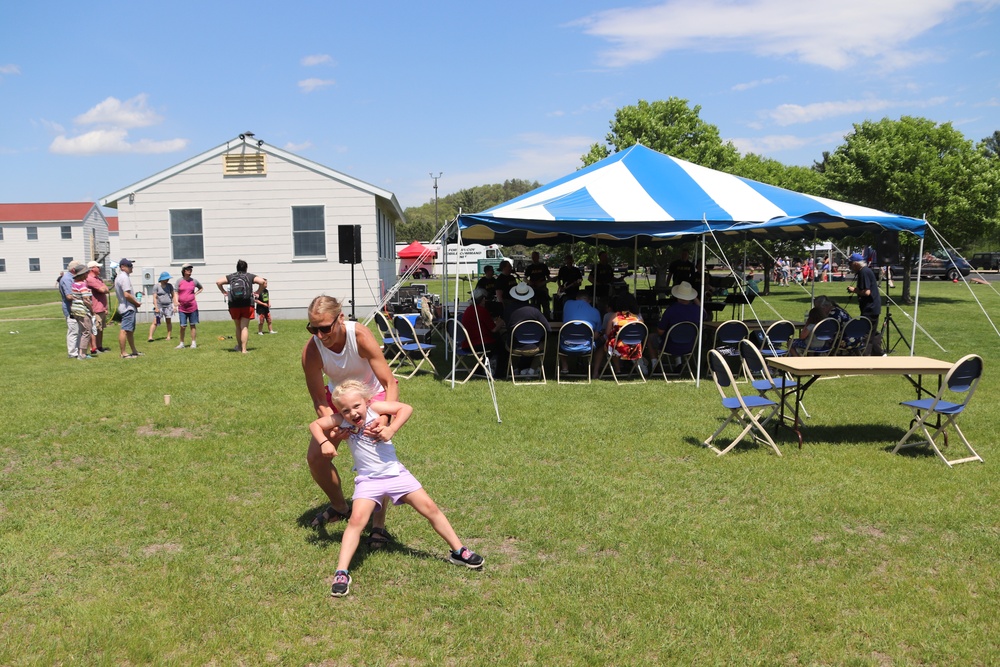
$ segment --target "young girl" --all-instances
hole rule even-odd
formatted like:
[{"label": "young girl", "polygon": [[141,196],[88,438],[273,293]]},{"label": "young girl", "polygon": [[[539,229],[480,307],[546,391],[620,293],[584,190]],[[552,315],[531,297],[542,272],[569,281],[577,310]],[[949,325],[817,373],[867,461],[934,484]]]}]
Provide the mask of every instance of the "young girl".
[{"label": "young girl", "polygon": [[[348,595],[351,582],[349,566],[358,545],[361,533],[377,505],[381,505],[384,496],[390,497],[395,505],[409,504],[430,522],[433,528],[451,547],[450,562],[473,569],[482,568],[484,559],[464,546],[445,516],[415,478],[398,460],[391,438],[412,414],[412,406],[400,402],[382,401],[373,402],[365,385],[357,380],[347,380],[334,389],[331,399],[339,414],[317,419],[309,426],[312,434],[320,444],[323,456],[336,457],[339,442],[346,440],[354,459],[357,474],[351,515],[344,532],[331,594],[337,597]],[[375,439],[365,434],[366,424],[378,420],[380,415],[391,415],[391,424],[381,427]]]}]

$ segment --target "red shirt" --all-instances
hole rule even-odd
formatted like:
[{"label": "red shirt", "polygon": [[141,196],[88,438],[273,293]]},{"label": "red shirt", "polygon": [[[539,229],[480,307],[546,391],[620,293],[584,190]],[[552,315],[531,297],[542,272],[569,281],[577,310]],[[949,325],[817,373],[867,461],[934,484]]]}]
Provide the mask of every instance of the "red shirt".
[{"label": "red shirt", "polygon": [[476,304],[465,309],[462,316],[462,324],[467,330],[469,339],[465,345],[466,349],[471,345],[479,346],[495,344],[495,339],[493,335],[494,322],[488,310],[481,304]]},{"label": "red shirt", "polygon": [[107,312],[108,308],[108,288],[102,280],[91,272],[87,275],[86,284],[90,289],[92,296],[93,313],[97,314]]}]

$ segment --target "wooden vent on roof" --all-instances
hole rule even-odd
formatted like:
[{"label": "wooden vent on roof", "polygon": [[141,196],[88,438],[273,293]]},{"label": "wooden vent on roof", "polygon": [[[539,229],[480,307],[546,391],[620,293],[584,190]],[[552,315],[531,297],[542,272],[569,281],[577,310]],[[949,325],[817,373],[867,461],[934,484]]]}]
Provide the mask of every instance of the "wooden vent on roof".
[{"label": "wooden vent on roof", "polygon": [[255,152],[253,153],[232,153],[224,155],[223,170],[224,175],[261,175],[266,174],[266,154]]}]

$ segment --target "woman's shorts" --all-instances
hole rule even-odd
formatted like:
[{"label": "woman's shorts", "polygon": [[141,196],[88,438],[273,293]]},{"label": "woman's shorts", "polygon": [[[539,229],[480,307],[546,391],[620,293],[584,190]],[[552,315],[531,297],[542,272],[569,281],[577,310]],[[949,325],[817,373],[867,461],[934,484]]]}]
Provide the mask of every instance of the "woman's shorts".
[{"label": "woman's shorts", "polygon": [[383,497],[388,496],[396,506],[404,503],[402,498],[408,494],[421,489],[422,487],[415,477],[400,464],[400,475],[385,477],[377,477],[357,476],[354,481],[355,485],[353,500],[357,502],[358,498],[371,500],[381,507]]},{"label": "woman's shorts", "polygon": [[242,319],[255,320],[255,311],[253,306],[248,306],[246,307],[230,307],[229,312],[232,320],[237,321]]},{"label": "woman's shorts", "polygon": [[171,319],[174,314],[173,304],[168,306],[159,306],[161,318],[166,319]]},{"label": "woman's shorts", "polygon": [[197,310],[190,313],[186,313],[181,311],[178,312],[180,326],[189,326],[187,325],[196,326],[199,322],[199,311]]}]

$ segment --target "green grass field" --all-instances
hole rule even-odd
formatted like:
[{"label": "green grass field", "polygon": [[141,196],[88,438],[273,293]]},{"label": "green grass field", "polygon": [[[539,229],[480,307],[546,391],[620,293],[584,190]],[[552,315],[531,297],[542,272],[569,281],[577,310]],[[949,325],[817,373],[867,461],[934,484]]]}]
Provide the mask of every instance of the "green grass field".
[{"label": "green grass field", "polygon": [[[278,336],[250,336],[251,355],[232,354],[231,323],[200,325],[198,350],[175,350],[165,340],[137,344],[147,356],[126,362],[113,352],[87,362],[66,360],[64,322],[50,293],[1,303],[31,307],[32,320],[0,307],[0,382],[4,414],[0,430],[0,664],[575,665],[987,665],[1000,663],[998,471],[998,337],[963,284],[924,283],[919,321],[943,348],[918,334],[917,353],[953,361],[972,351],[985,357],[986,374],[961,425],[986,462],[948,468],[930,452],[888,453],[908,425],[911,388],[901,377],[859,377],[820,381],[807,393],[808,421],[802,450],[787,429],[778,436],[784,457],[747,443],[720,459],[699,445],[725,415],[713,384],[680,383],[496,386],[502,423],[498,423],[485,381],[454,388],[427,374],[402,382],[401,395],[416,411],[395,440],[401,458],[439,503],[466,544],[487,558],[479,573],[448,565],[446,546],[411,508],[391,509],[387,523],[399,544],[377,553],[357,552],[350,598],[328,597],[343,523],[318,531],[307,526],[324,501],[304,461],[312,410],[298,361],[307,335],[301,321],[277,321]],[[768,300],[782,316],[800,320],[809,302],[804,291],[784,287]],[[1000,296],[982,284],[974,291],[994,318],[1000,313]],[[350,481],[350,456],[345,447],[336,465]],[[844,285],[835,282],[816,289],[840,299]],[[908,334],[909,320],[893,309]]]}]

